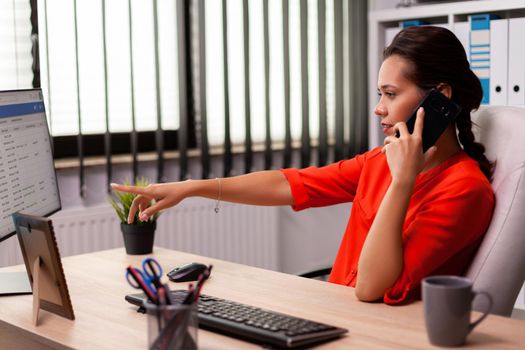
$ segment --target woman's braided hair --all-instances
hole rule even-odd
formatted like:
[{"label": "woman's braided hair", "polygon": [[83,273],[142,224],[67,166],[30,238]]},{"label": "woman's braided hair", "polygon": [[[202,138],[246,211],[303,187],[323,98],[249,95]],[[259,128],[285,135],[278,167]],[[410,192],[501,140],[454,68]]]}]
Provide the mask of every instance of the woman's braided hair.
[{"label": "woman's braided hair", "polygon": [[474,135],[472,131],[471,111],[479,107],[483,94],[481,84],[478,78],[471,70],[463,46],[454,34],[446,28],[430,26],[416,26],[407,28],[399,32],[388,47],[383,52],[384,59],[394,55],[402,57],[412,63],[411,71],[405,72],[407,78],[424,91],[435,88],[441,83],[448,84],[452,90],[452,95],[451,99],[461,107],[462,111],[456,120],[459,140],[465,152],[473,159],[477,161],[483,174],[491,181],[493,165],[485,156],[485,149],[483,145],[475,141]]}]

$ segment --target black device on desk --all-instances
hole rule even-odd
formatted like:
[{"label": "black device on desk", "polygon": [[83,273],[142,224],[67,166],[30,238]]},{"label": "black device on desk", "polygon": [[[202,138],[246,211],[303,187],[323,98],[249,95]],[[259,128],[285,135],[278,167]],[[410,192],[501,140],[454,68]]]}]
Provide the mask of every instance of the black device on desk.
[{"label": "black device on desk", "polygon": [[[249,341],[268,344],[283,348],[291,348],[307,346],[334,339],[348,332],[348,330],[325,324],[251,306],[228,300],[206,295],[201,295],[198,302],[198,313],[199,327],[209,330],[240,338]],[[125,299],[130,303],[139,307],[139,312],[146,298],[143,293],[126,295]],[[176,290],[171,292],[174,301],[182,302],[188,293],[184,290]]]},{"label": "black device on desk", "polygon": [[201,263],[194,262],[176,267],[166,274],[169,279],[174,282],[180,282],[197,281],[199,277],[208,267]]}]

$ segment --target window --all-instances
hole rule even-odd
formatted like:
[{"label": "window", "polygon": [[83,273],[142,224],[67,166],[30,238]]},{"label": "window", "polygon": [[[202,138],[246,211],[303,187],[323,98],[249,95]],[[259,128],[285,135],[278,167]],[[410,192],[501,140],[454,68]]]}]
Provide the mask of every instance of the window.
[{"label": "window", "polygon": [[[52,136],[76,135],[80,130],[82,134],[103,134],[108,128],[110,132],[131,132],[134,120],[137,131],[151,131],[157,129],[159,120],[161,129],[176,130],[179,124],[178,105],[178,88],[176,18],[175,2],[170,0],[157,1],[157,10],[155,15],[153,1],[119,0],[103,1],[81,0],[63,2],[46,0],[39,2],[39,24],[41,48],[41,78]],[[155,46],[155,31],[156,25],[158,34],[158,51]],[[156,60],[158,60],[158,74],[156,70]]]},{"label": "window", "polygon": [[[366,105],[366,16],[366,0],[88,0],[57,1],[53,0],[7,0],[2,2],[0,29],[9,44],[2,45],[1,68],[7,73],[0,76],[0,88],[26,88],[40,83],[44,93],[49,124],[55,143],[55,157],[77,157],[83,174],[83,156],[105,155],[109,182],[111,178],[111,156],[115,154],[132,154],[136,174],[138,152],[156,151],[159,165],[159,180],[163,180],[162,174],[164,151],[179,149],[182,179],[186,177],[188,149],[199,148],[204,177],[209,177],[210,147],[224,154],[224,176],[230,175],[232,152],[245,152],[245,171],[252,171],[252,153],[263,149],[266,169],[292,165],[292,148],[300,148],[301,165],[320,164],[344,158],[366,147],[366,124],[367,112],[361,107]],[[38,30],[40,60],[31,56],[31,31]],[[277,165],[272,159],[272,154],[284,150],[284,161]],[[38,12],[38,27],[28,19]]]},{"label": "window", "polygon": [[32,48],[31,33],[32,28],[30,19],[31,15],[31,9],[29,1],[25,0],[4,0],[0,2],[0,36],[2,45],[0,45],[0,89],[5,90],[32,88],[33,72],[32,68],[33,60],[31,53]]},{"label": "window", "polygon": [[[345,118],[343,94],[344,84],[342,75],[349,72],[348,38],[350,6],[347,1],[333,0],[288,0],[230,0],[225,1],[203,1],[205,10],[197,12],[204,17],[204,32],[197,35],[192,39],[205,42],[205,78],[206,126],[210,145],[221,146],[229,136],[234,144],[244,144],[248,148],[247,137],[251,138],[255,145],[263,143],[269,135],[274,145],[284,143],[288,127],[292,141],[296,144],[320,145],[335,144],[336,136],[341,139],[341,148],[350,135],[350,124]],[[319,162],[324,165],[328,159],[325,154]],[[339,137],[336,133],[336,114],[338,119]],[[334,20],[336,7],[338,11],[338,21]],[[247,59],[244,46],[249,45]],[[231,126],[228,134],[226,119]],[[197,123],[203,123],[197,115]],[[339,158],[346,152],[340,151]],[[310,164],[308,159],[302,165]],[[248,5],[248,11],[243,10]]]}]

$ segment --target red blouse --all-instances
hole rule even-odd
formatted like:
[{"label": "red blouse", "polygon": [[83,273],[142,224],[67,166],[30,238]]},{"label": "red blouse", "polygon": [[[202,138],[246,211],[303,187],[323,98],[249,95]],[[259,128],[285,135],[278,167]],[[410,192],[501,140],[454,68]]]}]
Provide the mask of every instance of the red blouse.
[{"label": "red blouse", "polygon": [[[471,159],[463,150],[429,171],[418,175],[403,226],[403,270],[397,281],[385,292],[384,303],[397,304],[407,299],[419,297],[419,286],[422,278],[430,275],[443,274],[461,275],[465,273],[490,222],[494,205],[494,195],[490,184],[480,170],[477,162]],[[311,167],[304,169],[282,169],[290,185],[294,201],[294,210],[331,205],[346,202],[353,202],[350,218],[330,276],[330,282],[356,287],[359,257],[365,240],[381,202],[391,181],[391,175],[384,154],[377,148],[351,159],[338,162],[321,168]]]}]

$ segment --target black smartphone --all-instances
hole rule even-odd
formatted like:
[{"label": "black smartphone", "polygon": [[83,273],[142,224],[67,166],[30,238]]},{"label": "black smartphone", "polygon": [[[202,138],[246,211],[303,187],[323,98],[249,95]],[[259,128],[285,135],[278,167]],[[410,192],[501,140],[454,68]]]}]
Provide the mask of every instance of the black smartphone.
[{"label": "black smartphone", "polygon": [[[421,107],[424,107],[425,114],[422,138],[423,153],[433,146],[437,140],[445,130],[457,117],[461,111],[461,107],[451,100],[435,89],[432,89],[422,100],[406,123],[408,129],[411,134],[413,132],[417,114],[417,110]],[[396,137],[399,137],[399,132],[396,132]]]}]

